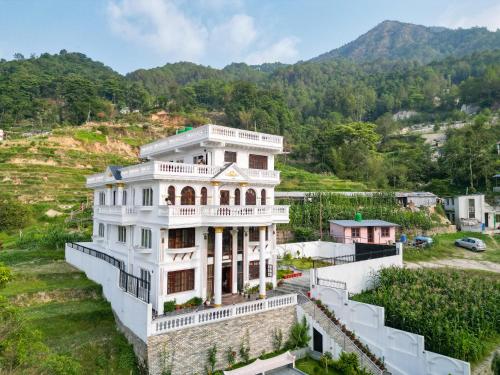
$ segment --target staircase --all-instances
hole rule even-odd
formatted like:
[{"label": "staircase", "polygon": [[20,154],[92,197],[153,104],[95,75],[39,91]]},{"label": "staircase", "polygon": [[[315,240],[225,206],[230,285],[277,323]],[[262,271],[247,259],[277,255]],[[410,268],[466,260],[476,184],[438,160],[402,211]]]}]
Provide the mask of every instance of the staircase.
[{"label": "staircase", "polygon": [[306,302],[310,300],[306,297],[310,289],[309,276],[308,274],[300,277],[289,279],[282,280],[281,285],[276,288],[276,292],[284,294],[288,294],[293,293],[298,295],[298,305]]},{"label": "staircase", "polygon": [[376,375],[389,374],[379,368],[365,353],[361,351],[347,335],[324,314],[322,310],[317,307],[314,302],[307,299],[307,302],[301,303],[300,306],[316,323],[320,325],[323,330],[342,348],[342,350],[348,353],[355,353],[358,357],[361,366],[372,374]]}]

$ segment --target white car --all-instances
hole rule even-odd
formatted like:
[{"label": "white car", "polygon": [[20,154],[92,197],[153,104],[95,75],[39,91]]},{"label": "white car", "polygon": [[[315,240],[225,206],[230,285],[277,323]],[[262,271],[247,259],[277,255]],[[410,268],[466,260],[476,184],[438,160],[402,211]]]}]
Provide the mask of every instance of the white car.
[{"label": "white car", "polygon": [[466,238],[459,239],[455,241],[455,245],[461,247],[469,249],[475,251],[485,251],[486,249],[486,244],[481,240],[476,238],[470,237],[464,237]]}]

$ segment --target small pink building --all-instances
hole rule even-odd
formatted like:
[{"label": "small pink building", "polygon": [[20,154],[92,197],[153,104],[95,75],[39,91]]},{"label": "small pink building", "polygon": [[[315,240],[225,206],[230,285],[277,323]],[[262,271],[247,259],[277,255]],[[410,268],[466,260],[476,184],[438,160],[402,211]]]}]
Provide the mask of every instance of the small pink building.
[{"label": "small pink building", "polygon": [[363,220],[359,221],[353,220],[330,220],[330,235],[336,239],[339,243],[351,243],[355,242],[360,243],[385,244],[390,244],[395,243],[395,229],[399,225],[381,220]]}]

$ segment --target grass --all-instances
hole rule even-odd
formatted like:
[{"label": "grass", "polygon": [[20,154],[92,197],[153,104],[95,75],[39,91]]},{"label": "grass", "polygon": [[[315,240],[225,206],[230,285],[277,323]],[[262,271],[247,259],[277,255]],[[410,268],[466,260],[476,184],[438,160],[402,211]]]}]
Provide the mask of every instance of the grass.
[{"label": "grass", "polygon": [[290,266],[296,269],[303,270],[305,270],[313,268],[313,263],[317,267],[319,267],[330,266],[331,264],[327,262],[316,260],[313,262],[313,259],[308,257],[304,257],[300,258],[294,258],[288,259],[282,258],[284,259],[279,260],[279,265],[282,266]]},{"label": "grass", "polygon": [[0,250],[0,261],[10,266],[14,274],[14,280],[7,284],[5,289],[0,290],[0,295],[7,297],[11,303],[19,308],[23,319],[31,329],[41,331],[43,343],[58,354],[69,355],[81,365],[83,374],[131,374],[138,373],[137,362],[131,346],[127,342],[124,336],[117,331],[113,314],[110,305],[100,294],[101,287],[86,278],[84,274],[64,262],[62,251],[13,250]]},{"label": "grass", "polygon": [[331,174],[324,174],[312,173],[302,169],[277,162],[276,169],[280,171],[281,179],[281,183],[276,189],[280,191],[362,191],[370,190],[364,183],[347,180],[342,180]]},{"label": "grass", "polygon": [[320,363],[320,362],[309,357],[305,357],[296,361],[296,368],[297,368],[307,374],[322,375],[342,375],[341,373],[329,367],[327,372],[324,367]]},{"label": "grass", "polygon": [[[466,232],[459,232],[455,233],[440,234],[433,236],[434,242],[432,247],[422,248],[405,247],[403,254],[404,261],[412,262],[438,260],[440,259],[459,258],[479,260],[485,260],[497,263],[500,263],[500,240],[499,236],[491,236],[480,233]],[[487,244],[487,251],[476,253],[470,250],[458,247],[454,245],[455,240],[466,237],[473,237],[481,239]]]}]

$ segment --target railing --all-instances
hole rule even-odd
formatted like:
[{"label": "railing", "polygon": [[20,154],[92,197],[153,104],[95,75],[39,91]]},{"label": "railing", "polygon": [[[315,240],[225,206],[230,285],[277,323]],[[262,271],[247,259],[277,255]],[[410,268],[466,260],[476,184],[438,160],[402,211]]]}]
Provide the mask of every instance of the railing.
[{"label": "railing", "polygon": [[149,304],[150,298],[150,291],[151,287],[150,282],[130,274],[124,271],[124,262],[113,257],[105,253],[74,243],[69,243],[65,244],[74,249],[102,260],[118,268],[120,272],[119,279],[119,284],[120,288],[133,295],[145,302]]},{"label": "railing", "polygon": [[[155,161],[148,162],[123,168],[120,170],[122,178],[123,179],[131,178],[150,174],[174,176],[191,176],[211,178],[218,174],[224,167],[195,164]],[[246,174],[250,178],[262,180],[270,180],[279,182],[280,172],[276,170],[266,170],[256,169],[240,168],[242,172]],[[96,178],[96,176],[90,176],[87,180],[88,183],[95,183],[90,180]]]},{"label": "railing", "polygon": [[173,206],[159,206],[159,216],[197,216],[201,215],[205,217],[231,217],[254,216],[277,215],[288,215],[289,210],[289,206]]},{"label": "railing", "polygon": [[119,205],[115,206],[97,205],[99,206],[95,206],[95,213],[114,215],[133,214],[137,213],[137,211],[136,207],[132,206],[125,206]]},{"label": "railing", "polygon": [[330,279],[322,278],[317,277],[316,282],[317,285],[338,289],[347,290],[346,283],[347,282]]},{"label": "railing", "polygon": [[140,153],[142,158],[155,152],[162,150],[167,150],[172,147],[179,147],[187,143],[209,139],[232,140],[248,143],[262,143],[276,147],[282,147],[283,142],[283,138],[280,136],[244,130],[219,126],[211,124],[208,124],[189,131],[188,131],[142,146]]},{"label": "railing", "polygon": [[399,255],[399,248],[396,246],[392,246],[385,249],[368,252],[359,253],[340,256],[329,258],[318,257],[313,259],[313,268],[324,267],[330,265],[339,265],[361,261],[391,256]]},{"label": "railing", "polygon": [[237,304],[225,307],[209,309],[191,313],[166,317],[162,317],[155,320],[152,325],[152,333],[157,334],[176,330],[225,320],[241,316],[249,315],[289,306],[293,306],[297,304],[297,294],[289,294],[287,295],[272,297],[265,299]]}]

